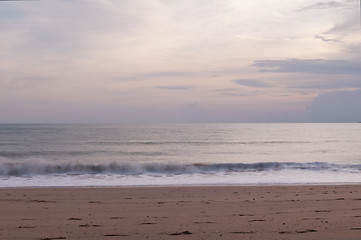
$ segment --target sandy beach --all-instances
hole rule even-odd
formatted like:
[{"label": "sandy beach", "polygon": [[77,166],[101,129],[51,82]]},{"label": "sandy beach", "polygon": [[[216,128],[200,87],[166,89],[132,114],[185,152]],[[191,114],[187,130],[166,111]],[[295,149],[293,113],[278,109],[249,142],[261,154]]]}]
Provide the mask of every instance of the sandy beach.
[{"label": "sandy beach", "polygon": [[259,186],[195,187],[99,188],[28,188],[0,189],[0,240],[19,239],[122,239],[336,239],[340,240],[361,239],[361,185],[310,186]]}]

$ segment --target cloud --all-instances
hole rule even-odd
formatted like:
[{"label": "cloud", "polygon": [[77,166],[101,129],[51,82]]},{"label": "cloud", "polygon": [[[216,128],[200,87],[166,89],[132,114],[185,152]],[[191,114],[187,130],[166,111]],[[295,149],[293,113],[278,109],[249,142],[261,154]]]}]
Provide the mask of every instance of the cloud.
[{"label": "cloud", "polygon": [[330,1],[328,2],[318,2],[312,5],[310,5],[300,9],[299,11],[305,11],[309,10],[322,9],[337,8],[345,6],[345,4],[344,2]]},{"label": "cloud", "polygon": [[255,96],[260,94],[260,92],[256,91],[253,91],[244,93],[230,92],[226,92],[220,93],[224,96],[237,97],[248,97]]},{"label": "cloud", "polygon": [[[304,10],[321,9],[321,10],[326,9],[328,10],[321,13],[317,11],[313,13],[307,12],[303,14],[312,14],[315,17],[326,20],[323,25],[329,29],[327,30],[323,29],[318,31],[319,33],[314,35],[316,39],[319,39],[325,42],[338,42],[343,43],[334,47],[338,47],[354,43],[359,44],[359,40],[358,36],[359,30],[359,21],[360,17],[359,2],[358,0],[345,0],[343,1],[338,1],[320,2],[302,9],[300,10]],[[317,20],[315,18],[313,23],[317,24]],[[303,15],[306,17],[309,15]],[[332,17],[334,20],[332,21]]]},{"label": "cloud", "polygon": [[[327,34],[326,35],[332,34],[333,36],[337,35],[344,38],[349,35],[353,36],[354,35],[358,35],[360,28],[359,22],[360,16],[358,12],[353,12],[345,18],[344,18],[338,22],[323,34]],[[354,38],[356,39],[346,39],[351,43],[355,41],[359,44],[358,38]]]},{"label": "cloud", "polygon": [[224,89],[217,89],[212,91],[215,92],[219,93],[224,96],[231,97],[247,97],[254,96],[260,94],[260,91],[240,91],[240,88],[228,88]]},{"label": "cloud", "polygon": [[173,86],[157,86],[156,88],[162,89],[173,90],[190,90],[194,87],[190,86],[187,86],[175,85]]},{"label": "cloud", "polygon": [[359,90],[357,91],[338,91],[327,93],[321,94],[314,99],[310,106],[308,110],[308,117],[309,121],[316,122],[361,122],[361,110],[360,106],[361,98],[361,91]]},{"label": "cloud", "polygon": [[244,79],[237,79],[239,80],[235,80],[231,81],[234,82],[240,85],[249,87],[262,88],[268,88],[273,86],[269,84],[261,81],[256,80]]},{"label": "cloud", "polygon": [[287,59],[285,60],[262,60],[254,61],[253,66],[260,67],[262,72],[273,72],[296,73],[301,73],[324,74],[354,74],[358,75],[361,74],[361,60],[348,61],[350,60],[335,60],[313,59]]},{"label": "cloud", "polygon": [[132,74],[132,75],[115,78],[115,80],[124,81],[140,81],[152,79],[165,79],[169,78],[170,79],[188,77],[192,77],[196,75],[197,75],[197,73],[184,71],[185,72],[177,71],[157,71],[153,72],[140,72]]},{"label": "cloud", "polygon": [[[361,64],[358,31],[354,31],[359,25],[356,1],[327,0],[313,7],[321,9],[328,7],[333,9],[326,11],[295,12],[295,10],[323,0],[298,2],[278,0],[270,1],[257,0],[253,1],[220,0],[194,1],[138,0],[54,0],[50,1],[23,1],[1,4],[0,13],[0,108],[1,116],[24,121],[35,118],[45,121],[64,121],[78,118],[84,121],[88,119],[125,122],[160,121],[173,121],[181,115],[184,121],[202,121],[214,119],[227,119],[228,121],[270,119],[263,113],[265,109],[271,112],[289,111],[280,106],[283,102],[288,109],[305,109],[310,97],[300,98],[297,92],[318,92],[314,90],[301,90],[284,87],[321,89],[359,88],[358,81]],[[282,80],[282,74],[265,74],[261,72],[278,72],[331,74],[335,76],[311,76],[315,81],[302,79],[306,74],[292,74],[293,79]],[[280,99],[281,95],[293,95],[295,99]],[[327,56],[345,60],[321,60]],[[353,55],[345,51],[348,46],[352,47]],[[248,65],[255,59],[262,60],[254,63],[255,68]],[[349,60],[346,56],[355,56],[359,61]],[[348,7],[341,7],[334,3],[348,4]],[[341,73],[355,76],[340,77]],[[224,89],[214,93],[214,88]],[[341,41],[335,44],[335,38]],[[286,59],[292,57],[300,59]]]},{"label": "cloud", "polygon": [[310,89],[335,89],[356,88],[360,88],[361,90],[361,81],[357,78],[355,79],[318,79],[302,81],[302,83],[298,83],[294,85],[292,84],[291,83],[289,88]]},{"label": "cloud", "polygon": [[325,42],[341,42],[339,40],[325,37],[326,36],[318,35],[318,34],[314,36],[316,39],[319,39]]}]

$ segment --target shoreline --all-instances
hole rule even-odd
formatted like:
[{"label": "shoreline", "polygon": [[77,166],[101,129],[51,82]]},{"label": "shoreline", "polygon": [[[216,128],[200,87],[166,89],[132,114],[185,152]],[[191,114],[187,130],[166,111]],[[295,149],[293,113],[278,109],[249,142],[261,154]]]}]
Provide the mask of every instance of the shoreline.
[{"label": "shoreline", "polygon": [[68,189],[66,188],[75,189],[80,189],[85,188],[83,189],[94,188],[104,189],[110,188],[108,189],[118,188],[122,189],[123,188],[127,189],[132,188],[203,188],[211,187],[209,188],[226,187],[281,187],[304,186],[304,187],[311,186],[348,186],[361,185],[361,182],[359,183],[352,182],[348,183],[338,183],[333,183],[292,183],[286,184],[288,183],[273,184],[275,183],[269,184],[256,184],[258,183],[252,184],[209,184],[199,185],[195,184],[181,185],[182,184],[176,185],[172,184],[172,185],[120,185],[106,185],[102,186],[100,185],[78,186],[24,186],[2,187],[0,185],[0,190],[13,189],[54,189],[52,188],[59,189]]},{"label": "shoreline", "polygon": [[112,187],[78,187],[0,188],[0,239],[147,239],[262,239],[361,239],[361,184],[347,184],[345,185],[295,185],[209,186]]},{"label": "shoreline", "polygon": [[336,183],[338,182],[329,183],[325,183],[292,183],[286,184],[288,183],[273,184],[275,183],[267,184],[257,184],[259,183],[251,184],[187,184],[183,185],[181,184],[177,185],[173,184],[165,185],[167,184],[157,185],[99,185],[77,186],[20,186],[4,187],[0,186],[0,190],[13,189],[54,189],[52,188],[59,189],[68,189],[66,188],[75,189],[85,189],[92,188],[97,189],[97,188],[101,189],[126,188],[124,189],[133,188],[194,188],[203,188],[211,187],[209,188],[224,187],[278,187],[306,186],[304,187],[311,186],[346,186],[361,185],[361,182],[358,183],[354,182],[344,182]]}]

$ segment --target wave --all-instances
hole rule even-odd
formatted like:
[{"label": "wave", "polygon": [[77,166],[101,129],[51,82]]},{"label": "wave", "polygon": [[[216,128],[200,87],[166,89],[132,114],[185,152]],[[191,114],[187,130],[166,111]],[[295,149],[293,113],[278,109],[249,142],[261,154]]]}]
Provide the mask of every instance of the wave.
[{"label": "wave", "polygon": [[126,163],[118,163],[114,162],[110,163],[88,164],[82,163],[59,163],[35,160],[31,160],[24,162],[12,162],[4,161],[0,162],[0,176],[22,176],[43,175],[66,174],[108,174],[131,175],[154,174],[179,175],[182,174],[211,174],[237,172],[278,171],[288,170],[323,171],[343,171],[357,173],[361,173],[361,164],[336,164],[321,162],[302,163],[282,162],[237,163],[226,163],[204,164],[203,163],[189,164],[159,163],[144,163],[140,164]]}]

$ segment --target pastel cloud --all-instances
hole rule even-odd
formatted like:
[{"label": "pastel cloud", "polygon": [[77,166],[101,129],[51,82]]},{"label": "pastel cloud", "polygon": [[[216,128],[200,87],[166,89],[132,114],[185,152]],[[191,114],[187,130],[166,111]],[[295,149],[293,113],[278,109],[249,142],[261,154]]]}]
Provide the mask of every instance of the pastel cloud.
[{"label": "pastel cloud", "polygon": [[336,60],[314,59],[287,59],[283,60],[258,60],[254,62],[253,66],[262,68],[261,71],[268,72],[284,72],[303,73],[326,74],[354,74],[358,75],[361,74],[361,67],[360,69],[361,61],[359,60],[355,60],[351,61],[347,60]]},{"label": "pastel cloud", "polygon": [[337,8],[345,6],[345,2],[335,1],[330,1],[328,2],[318,2],[313,4],[309,6],[303,7],[305,8],[300,9],[300,11],[312,10],[317,9],[322,9]]},{"label": "pastel cloud", "polygon": [[321,94],[314,99],[309,108],[308,116],[308,120],[314,122],[359,122],[361,118],[361,108],[358,106],[361,101],[361,91],[359,90],[357,91],[338,91],[322,94]]},{"label": "pastel cloud", "polygon": [[[306,0],[284,1],[279,0],[269,1],[258,0],[250,1],[227,0],[223,1],[131,0],[77,0],[69,1],[53,0],[49,1],[0,1],[0,112],[0,122],[84,122],[88,121],[102,122],[227,121],[287,121],[287,118],[276,117],[290,115],[298,116],[307,112],[306,106],[316,97],[331,91],[341,91],[360,88],[358,80],[361,73],[359,53],[361,40],[354,28],[359,26],[359,7],[357,1],[326,1]],[[198,116],[191,118],[192,113]]]},{"label": "pastel cloud", "polygon": [[237,79],[232,81],[242,86],[245,86],[259,88],[267,88],[272,87],[272,85],[264,82],[262,81],[247,79]]}]

